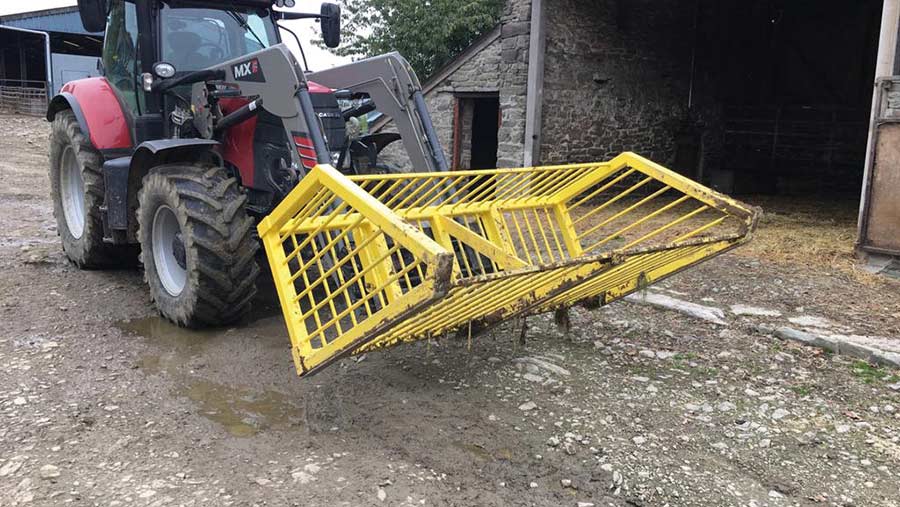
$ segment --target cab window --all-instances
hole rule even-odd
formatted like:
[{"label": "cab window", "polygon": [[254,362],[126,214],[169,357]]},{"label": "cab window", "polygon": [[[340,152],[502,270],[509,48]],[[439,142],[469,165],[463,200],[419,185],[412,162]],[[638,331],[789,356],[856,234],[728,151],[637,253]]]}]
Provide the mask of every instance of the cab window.
[{"label": "cab window", "polygon": [[136,9],[134,3],[128,3],[123,0],[112,0],[110,4],[110,11],[103,48],[102,61],[105,76],[111,85],[117,90],[124,101],[134,114],[139,114],[138,60],[137,53],[138,29]]},{"label": "cab window", "polygon": [[274,26],[267,13],[246,12],[215,9],[173,7],[165,5],[161,13],[161,52],[164,61],[173,64],[178,71],[200,70],[268,47],[277,42]]}]

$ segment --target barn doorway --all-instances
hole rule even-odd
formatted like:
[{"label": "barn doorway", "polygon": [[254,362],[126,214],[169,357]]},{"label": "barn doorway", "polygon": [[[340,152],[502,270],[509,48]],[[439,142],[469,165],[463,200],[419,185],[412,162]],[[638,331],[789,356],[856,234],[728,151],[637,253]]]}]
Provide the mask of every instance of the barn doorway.
[{"label": "barn doorway", "polygon": [[[715,70],[716,95],[722,107],[717,167],[707,175],[709,181],[726,192],[802,196],[844,196],[852,199],[859,195],[865,157],[875,64],[878,45],[882,0],[759,0],[752,2],[729,0],[718,2],[698,0],[696,66]],[[694,70],[695,82],[705,75],[706,70]]]},{"label": "barn doorway", "polygon": [[500,116],[499,93],[457,94],[454,119],[453,160],[453,169],[489,169],[496,168],[497,162],[498,138],[498,131],[500,124]]}]

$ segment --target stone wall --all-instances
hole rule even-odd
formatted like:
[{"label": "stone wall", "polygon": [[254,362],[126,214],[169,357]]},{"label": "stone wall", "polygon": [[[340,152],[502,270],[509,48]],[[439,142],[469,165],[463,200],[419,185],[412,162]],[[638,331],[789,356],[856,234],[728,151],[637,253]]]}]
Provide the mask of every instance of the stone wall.
[{"label": "stone wall", "polygon": [[[522,165],[524,138],[528,50],[530,19],[530,0],[511,0],[506,7],[501,19],[500,36],[470,58],[457,70],[426,93],[426,101],[448,161],[452,161],[453,138],[454,95],[458,93],[499,93],[502,120],[498,133],[498,164],[502,167],[516,167]],[[381,153],[380,162],[388,163],[404,170],[411,170],[408,158],[399,142]],[[467,146],[463,146],[463,154],[469,151]],[[387,126],[384,131],[392,131],[391,127]],[[470,144],[470,138],[461,141]]]},{"label": "stone wall", "polygon": [[541,160],[545,163],[584,162],[606,159],[624,151],[634,151],[662,163],[672,161],[676,148],[676,133],[690,120],[687,113],[689,91],[693,14],[680,1],[668,0],[549,0],[547,15]]},{"label": "stone wall", "polygon": [[[453,135],[453,125],[455,102],[454,92],[498,92],[500,85],[500,56],[501,40],[497,39],[425,94],[425,100],[440,141],[448,161],[452,163]],[[383,151],[379,157],[379,162],[388,164],[403,170],[422,170],[410,167],[410,161],[401,143],[397,142]],[[383,131],[397,131],[392,125],[388,124]]]},{"label": "stone wall", "polygon": [[[701,165],[715,165],[721,151],[721,109],[715,72],[694,71],[693,106],[687,107],[691,90],[691,63],[694,56],[697,70],[707,63],[703,54],[692,54],[694,11],[677,0],[545,0],[546,30],[541,163],[583,162],[607,159],[624,151],[634,151],[666,165],[675,163],[679,140],[700,135]],[[498,166],[517,167],[523,163],[531,0],[509,0],[501,20],[500,36],[425,95],[448,160],[452,158],[454,94],[469,92],[498,92],[502,122],[498,134]],[[396,146],[384,159],[406,169],[409,162]],[[462,139],[461,163],[466,159],[468,139]],[[684,168],[693,177],[693,168]]]},{"label": "stone wall", "polygon": [[[871,68],[877,43],[878,6],[875,0],[859,4],[825,0],[820,18],[810,19],[801,7],[785,4],[784,27],[771,26],[771,11],[765,4],[735,0],[688,2],[681,0],[544,0],[546,34],[540,156],[540,164],[603,161],[630,150],[727,192],[790,192],[787,180],[801,181],[806,188],[825,188],[820,181],[827,180],[854,191],[858,185],[871,92],[866,69]],[[448,158],[452,157],[454,95],[466,92],[498,93],[502,120],[498,135],[498,166],[519,167],[523,161],[531,0],[508,0],[497,38],[430,90],[426,96]],[[465,168],[471,140],[462,138],[460,166]],[[794,118],[784,112],[786,105],[810,114]],[[811,146],[797,150],[789,132]],[[768,138],[775,132],[783,147],[773,147]],[[816,124],[819,134],[809,136],[809,124]]]},{"label": "stone wall", "polygon": [[[464,100],[459,102],[459,111],[458,109],[460,128],[460,151],[458,165],[459,169],[471,169],[472,143],[475,102]],[[448,147],[448,152],[452,152],[452,148]]]},{"label": "stone wall", "polygon": [[498,134],[498,167],[520,167],[523,163],[528,64],[528,53],[531,15],[531,0],[509,0],[501,21],[500,94],[501,124]]}]

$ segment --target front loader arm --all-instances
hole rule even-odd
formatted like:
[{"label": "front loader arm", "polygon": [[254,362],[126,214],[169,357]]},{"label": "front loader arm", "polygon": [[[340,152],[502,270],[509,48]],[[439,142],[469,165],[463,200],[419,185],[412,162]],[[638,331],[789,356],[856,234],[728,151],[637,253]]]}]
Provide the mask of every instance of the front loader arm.
[{"label": "front loader arm", "polygon": [[[225,75],[220,82],[240,90],[242,96],[255,98],[251,112],[258,106],[282,120],[285,129],[291,139],[309,136],[317,163],[330,163],[330,157],[319,122],[315,114],[309,95],[308,83],[299,64],[286,46],[279,44],[211,67],[207,71],[221,72]],[[192,91],[192,104],[194,108],[194,124],[203,137],[211,137],[219,125],[229,123],[227,117],[219,119],[211,108],[207,93],[207,83],[196,83]],[[291,152],[293,166],[300,168],[304,167],[295,148]]]},{"label": "front loader arm", "polygon": [[393,119],[398,129],[411,162],[418,172],[448,171],[449,167],[423,98],[421,86],[414,72],[407,61],[399,53],[393,52],[387,54],[313,73],[306,76],[312,81],[334,89],[345,89],[355,93],[366,93],[374,102],[378,111]]}]

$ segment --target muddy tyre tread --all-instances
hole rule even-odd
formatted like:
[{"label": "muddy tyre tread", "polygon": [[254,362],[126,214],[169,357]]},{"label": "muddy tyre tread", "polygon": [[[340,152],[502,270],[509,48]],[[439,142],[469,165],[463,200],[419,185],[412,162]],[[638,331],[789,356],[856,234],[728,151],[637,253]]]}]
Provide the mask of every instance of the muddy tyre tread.
[{"label": "muddy tyre tread", "polygon": [[[229,175],[223,168],[206,164],[171,164],[154,168],[144,179],[138,198],[138,236],[143,246],[141,254],[145,280],[151,288],[151,296],[164,317],[179,325],[195,328],[226,325],[239,321],[247,315],[257,291],[256,285],[259,269],[255,258],[259,245],[254,233],[254,220],[246,214],[247,195],[241,192],[237,179]],[[154,213],[160,204],[166,204],[174,211],[181,225],[187,265],[187,283],[179,296],[173,298],[162,286],[156,274],[150,238]]]},{"label": "muddy tyre tread", "polygon": [[[70,110],[64,110],[57,113],[51,125],[50,142],[50,178],[55,215],[65,254],[77,267],[84,269],[95,269],[121,263],[122,252],[113,245],[104,242],[102,217],[100,209],[105,197],[105,190],[102,172],[103,156],[92,144],[81,128],[74,113]],[[85,224],[81,238],[76,239],[70,234],[62,206],[62,201],[60,185],[60,168],[64,151],[68,144],[72,146],[76,159],[81,166],[85,192]]]}]

